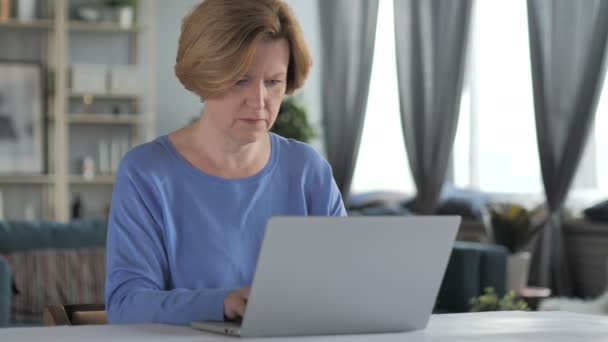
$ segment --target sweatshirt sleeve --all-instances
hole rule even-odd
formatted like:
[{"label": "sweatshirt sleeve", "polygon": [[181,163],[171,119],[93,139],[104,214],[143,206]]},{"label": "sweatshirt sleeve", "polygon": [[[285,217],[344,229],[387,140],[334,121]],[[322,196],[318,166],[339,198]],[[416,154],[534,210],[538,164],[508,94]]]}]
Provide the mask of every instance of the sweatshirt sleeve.
[{"label": "sweatshirt sleeve", "polygon": [[111,211],[108,225],[107,246],[107,266],[105,295],[107,315],[110,323],[161,323],[189,325],[193,320],[209,320],[222,321],[224,316],[224,298],[230,289],[169,289],[170,269],[168,263],[162,215],[162,209],[159,204],[157,190],[147,182],[144,175],[138,172],[136,160],[131,160],[128,155],[121,163],[113,192]]},{"label": "sweatshirt sleeve", "polygon": [[308,188],[309,197],[311,206],[309,214],[313,216],[347,216],[343,201],[341,194],[333,177],[332,169],[328,162],[317,155],[314,167],[311,171],[311,181]]}]

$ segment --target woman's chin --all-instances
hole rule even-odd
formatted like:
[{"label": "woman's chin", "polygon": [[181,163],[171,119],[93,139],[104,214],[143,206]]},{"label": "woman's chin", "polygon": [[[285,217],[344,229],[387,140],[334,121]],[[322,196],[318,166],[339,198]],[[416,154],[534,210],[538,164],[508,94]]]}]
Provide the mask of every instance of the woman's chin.
[{"label": "woman's chin", "polygon": [[266,130],[254,130],[256,131],[251,130],[253,131],[243,132],[239,132],[239,133],[236,137],[240,144],[245,145],[255,143],[262,140],[266,138],[268,133]]}]

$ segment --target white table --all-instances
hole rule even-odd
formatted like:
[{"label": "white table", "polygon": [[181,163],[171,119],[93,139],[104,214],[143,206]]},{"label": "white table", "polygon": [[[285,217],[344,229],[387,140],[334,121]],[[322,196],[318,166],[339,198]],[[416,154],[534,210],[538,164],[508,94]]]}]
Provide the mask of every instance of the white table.
[{"label": "white table", "polygon": [[[492,312],[488,313],[477,313],[433,315],[426,330],[406,333],[388,334],[353,335],[263,339],[245,339],[249,341],[282,341],[286,340],[303,341],[330,341],[334,342],[351,341],[413,341],[417,342],[452,341],[533,341],[537,342],[548,341],[554,342],[565,341],[608,341],[608,317],[559,312]],[[142,325],[118,325],[72,326],[0,329],[0,342],[17,341],[59,341],[63,342],[76,341],[96,342],[125,341],[240,341],[236,338],[204,333],[187,327],[155,324],[146,324]]]}]

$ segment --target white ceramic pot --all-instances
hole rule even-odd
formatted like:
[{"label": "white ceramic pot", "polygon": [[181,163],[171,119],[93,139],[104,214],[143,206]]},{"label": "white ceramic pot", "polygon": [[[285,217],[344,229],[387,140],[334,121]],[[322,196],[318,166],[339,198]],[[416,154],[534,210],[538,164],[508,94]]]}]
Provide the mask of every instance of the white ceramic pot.
[{"label": "white ceramic pot", "polygon": [[17,16],[19,20],[30,21],[34,19],[35,18],[36,0],[19,0],[17,4]]},{"label": "white ceramic pot", "polygon": [[134,19],[134,8],[130,7],[122,7],[118,9],[118,19],[120,27],[123,28],[127,29],[132,27]]},{"label": "white ceramic pot", "polygon": [[531,256],[530,252],[523,251],[525,252],[519,252],[509,255],[507,261],[507,270],[506,289],[507,291],[512,290],[518,292],[522,289],[527,286],[529,269]]},{"label": "white ceramic pot", "polygon": [[0,220],[3,220],[4,218],[4,210],[3,195],[1,189],[0,192]]}]

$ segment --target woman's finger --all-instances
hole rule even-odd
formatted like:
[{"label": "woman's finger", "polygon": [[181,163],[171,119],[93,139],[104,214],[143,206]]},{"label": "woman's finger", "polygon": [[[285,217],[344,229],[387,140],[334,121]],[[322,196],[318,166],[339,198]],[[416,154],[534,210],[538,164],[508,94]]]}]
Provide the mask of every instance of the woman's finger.
[{"label": "woman's finger", "polygon": [[245,315],[246,301],[244,300],[241,301],[240,300],[236,308],[236,311],[239,317],[240,318],[241,318]]},{"label": "woman's finger", "polygon": [[245,288],[243,291],[243,296],[245,300],[246,301],[247,301],[250,295],[251,289],[252,288]]}]

